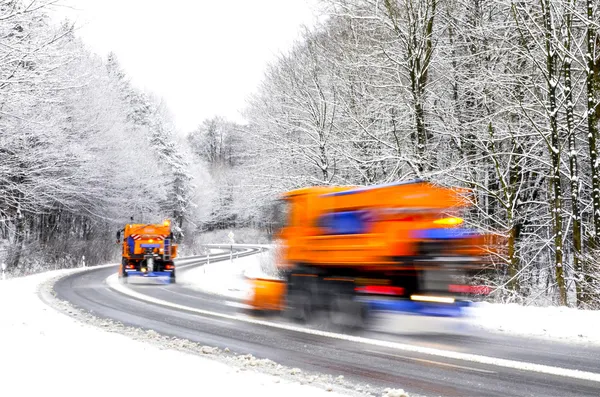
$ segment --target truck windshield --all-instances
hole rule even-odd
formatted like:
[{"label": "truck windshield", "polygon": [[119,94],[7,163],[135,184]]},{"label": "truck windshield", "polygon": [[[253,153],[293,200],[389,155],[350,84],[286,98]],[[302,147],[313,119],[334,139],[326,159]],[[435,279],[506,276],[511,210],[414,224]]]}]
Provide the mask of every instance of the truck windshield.
[{"label": "truck windshield", "polygon": [[274,203],[272,212],[273,216],[272,221],[272,232],[277,233],[284,227],[289,223],[290,208],[290,204],[285,200],[278,200]]}]

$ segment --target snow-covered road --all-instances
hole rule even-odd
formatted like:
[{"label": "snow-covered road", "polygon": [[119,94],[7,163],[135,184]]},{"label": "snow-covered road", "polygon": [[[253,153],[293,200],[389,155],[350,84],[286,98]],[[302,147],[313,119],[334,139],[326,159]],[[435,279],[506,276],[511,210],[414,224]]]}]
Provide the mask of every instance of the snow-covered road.
[{"label": "snow-covered road", "polygon": [[294,383],[279,377],[233,367],[212,359],[164,348],[85,324],[65,315],[46,305],[38,296],[38,287],[54,277],[67,274],[74,271],[54,271],[27,277],[0,281],[0,386],[3,395],[14,397],[42,395],[81,396],[133,395],[154,396],[200,396],[205,395],[250,396],[331,396],[336,394],[310,386]]}]

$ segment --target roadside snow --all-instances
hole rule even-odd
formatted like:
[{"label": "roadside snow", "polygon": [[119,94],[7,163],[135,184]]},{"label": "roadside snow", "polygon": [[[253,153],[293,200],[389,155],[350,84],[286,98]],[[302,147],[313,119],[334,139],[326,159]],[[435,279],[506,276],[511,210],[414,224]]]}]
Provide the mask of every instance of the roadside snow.
[{"label": "roadside snow", "polygon": [[[465,325],[475,331],[480,330],[491,332],[565,341],[575,343],[587,343],[600,344],[600,311],[581,310],[561,307],[526,307],[515,304],[502,304],[480,303],[470,310],[471,318],[463,322],[448,320],[443,324],[448,331],[456,330],[461,331]],[[245,299],[251,291],[251,285],[248,278],[269,278],[261,269],[261,261],[267,260],[265,254],[259,254],[230,261],[215,262],[207,266],[196,268],[183,274],[183,281],[188,287],[235,299]],[[401,315],[383,314],[374,330],[395,329],[405,333],[420,332],[427,329],[428,319],[411,317],[411,321],[406,323],[406,318]],[[436,325],[434,329],[440,328],[439,319],[431,319]],[[398,327],[398,321],[403,321],[404,326]],[[414,328],[406,327],[407,323],[414,324]]]},{"label": "roadside snow", "polygon": [[264,273],[261,269],[260,263],[265,254],[261,253],[236,259],[234,254],[233,261],[227,260],[216,262],[211,262],[210,264],[183,271],[178,276],[178,283],[187,287],[237,300],[245,300],[251,292],[252,285],[249,278],[269,278],[270,276]]},{"label": "roadside snow", "polygon": [[[249,370],[244,371],[212,359],[163,348],[118,334],[104,331],[67,316],[46,305],[37,294],[39,286],[57,276],[72,273],[73,269],[48,272],[26,277],[0,281],[0,376],[2,387],[10,396],[24,396],[52,394],[58,393],[62,396],[104,396],[113,394],[155,396],[175,395],[180,396],[197,396],[205,394],[279,396],[283,395],[300,396],[331,396],[335,394],[312,386],[291,382],[282,378]],[[270,364],[250,357],[243,357],[250,367]],[[214,348],[202,347],[201,353],[211,354]],[[148,337],[152,337],[154,331],[147,331]]]},{"label": "roadside snow", "polygon": [[382,397],[408,397],[408,395],[404,390],[400,389],[392,389],[388,388],[387,390],[386,388]]},{"label": "roadside snow", "polygon": [[472,322],[474,326],[490,331],[555,340],[559,339],[564,341],[600,344],[600,311],[582,310],[564,307],[527,307],[515,304],[501,304],[481,303],[471,311],[473,316]]}]

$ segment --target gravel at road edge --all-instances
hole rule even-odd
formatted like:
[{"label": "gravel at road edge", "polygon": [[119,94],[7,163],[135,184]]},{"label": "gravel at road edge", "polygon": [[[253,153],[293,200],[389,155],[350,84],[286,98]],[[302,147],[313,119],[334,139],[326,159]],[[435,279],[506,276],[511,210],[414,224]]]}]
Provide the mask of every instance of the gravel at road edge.
[{"label": "gravel at road edge", "polygon": [[[54,284],[61,278],[74,273],[69,273],[54,277],[38,285],[38,295],[42,301],[54,309],[82,322],[102,329],[107,332],[119,333],[138,341],[149,343],[162,349],[171,349],[190,354],[200,355],[229,365],[238,371],[256,371],[280,377],[286,381],[304,384],[345,395],[358,397],[387,395],[385,389],[363,384],[358,384],[348,380],[341,376],[303,371],[297,368],[286,367],[268,359],[259,359],[250,354],[204,345],[185,339],[163,335],[151,329],[144,329],[125,325],[120,322],[95,316],[90,313],[75,306],[69,302],[59,299],[54,290]],[[86,271],[82,269],[75,272]]]}]

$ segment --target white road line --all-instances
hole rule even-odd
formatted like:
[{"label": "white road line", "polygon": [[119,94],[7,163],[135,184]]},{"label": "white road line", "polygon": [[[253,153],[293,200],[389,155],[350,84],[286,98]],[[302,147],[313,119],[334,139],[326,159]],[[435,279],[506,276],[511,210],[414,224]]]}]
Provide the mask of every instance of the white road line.
[{"label": "white road line", "polygon": [[225,301],[225,305],[227,306],[244,309],[252,309],[252,306],[243,303],[232,301]]},{"label": "white road line", "polygon": [[[184,296],[188,298],[192,298],[197,300],[206,301],[211,301],[211,299],[205,297],[192,294],[188,294],[176,291],[172,289],[165,287],[159,287],[160,289],[169,293],[177,295]],[[183,284],[177,284],[180,286]]]},{"label": "white road line", "polygon": [[438,361],[423,359],[407,356],[395,354],[392,354],[384,352],[372,350],[366,350],[369,352],[376,354],[384,355],[386,356],[404,359],[420,362],[441,366],[468,370],[482,373],[491,374],[495,374],[498,372],[476,368],[447,363]]},{"label": "white road line", "polygon": [[287,324],[283,324],[231,315],[185,306],[154,298],[134,291],[118,283],[117,274],[108,277],[106,281],[113,289],[131,297],[163,306],[195,313],[207,316],[229,319],[263,326],[308,334],[369,345],[388,348],[394,350],[412,352],[434,356],[478,363],[517,370],[533,372],[589,381],[600,383],[600,373],[596,373],[552,366],[511,360],[473,354],[456,352],[438,349],[367,338],[304,328]]}]

